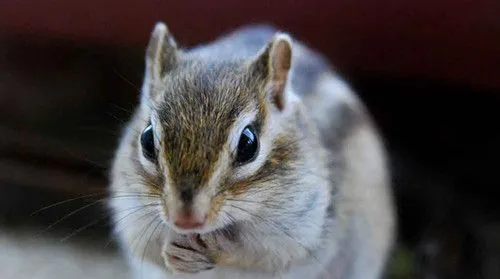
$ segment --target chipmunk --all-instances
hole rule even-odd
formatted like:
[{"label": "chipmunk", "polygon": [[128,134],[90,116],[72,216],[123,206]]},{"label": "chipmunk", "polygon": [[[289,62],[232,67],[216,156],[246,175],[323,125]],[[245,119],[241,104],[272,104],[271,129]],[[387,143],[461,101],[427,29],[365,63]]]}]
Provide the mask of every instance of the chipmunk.
[{"label": "chipmunk", "polygon": [[271,26],[255,25],[242,27],[220,37],[211,43],[186,49],[179,47],[165,24],[159,21],[154,28],[146,51],[144,80],[139,106],[125,128],[112,167],[109,203],[112,210],[116,233],[124,253],[129,257],[136,278],[316,278],[375,279],[381,277],[393,246],[395,221],[385,150],[380,136],[367,110],[346,83],[335,73],[322,55]]}]

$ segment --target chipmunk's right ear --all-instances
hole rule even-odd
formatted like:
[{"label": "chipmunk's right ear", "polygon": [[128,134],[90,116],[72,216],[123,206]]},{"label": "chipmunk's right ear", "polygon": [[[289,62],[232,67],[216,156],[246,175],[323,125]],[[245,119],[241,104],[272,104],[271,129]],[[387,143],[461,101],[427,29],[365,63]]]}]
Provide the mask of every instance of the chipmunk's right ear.
[{"label": "chipmunk's right ear", "polygon": [[162,22],[158,22],[155,26],[150,38],[146,53],[146,78],[154,81],[158,81],[173,67],[174,67],[178,60],[178,48],[174,38],[170,33],[167,26]]}]

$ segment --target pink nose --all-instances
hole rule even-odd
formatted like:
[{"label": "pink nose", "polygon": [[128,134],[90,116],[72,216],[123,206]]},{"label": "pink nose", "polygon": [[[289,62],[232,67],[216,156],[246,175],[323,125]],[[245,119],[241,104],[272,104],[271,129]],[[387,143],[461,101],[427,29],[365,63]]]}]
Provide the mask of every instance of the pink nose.
[{"label": "pink nose", "polygon": [[193,229],[202,227],[205,224],[207,217],[206,215],[201,218],[196,216],[190,211],[181,211],[177,216],[174,222],[175,226],[176,226],[182,229]]}]

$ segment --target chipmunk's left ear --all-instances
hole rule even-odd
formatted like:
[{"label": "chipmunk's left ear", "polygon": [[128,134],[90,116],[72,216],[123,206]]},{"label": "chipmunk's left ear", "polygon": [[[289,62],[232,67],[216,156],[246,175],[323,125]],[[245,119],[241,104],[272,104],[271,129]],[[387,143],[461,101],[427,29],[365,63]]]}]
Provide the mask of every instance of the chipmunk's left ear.
[{"label": "chipmunk's left ear", "polygon": [[264,77],[267,83],[265,88],[266,97],[270,99],[279,110],[283,110],[286,99],[286,88],[289,78],[289,74],[292,64],[292,40],[289,35],[282,33],[277,33],[253,62],[252,65],[253,72]]}]

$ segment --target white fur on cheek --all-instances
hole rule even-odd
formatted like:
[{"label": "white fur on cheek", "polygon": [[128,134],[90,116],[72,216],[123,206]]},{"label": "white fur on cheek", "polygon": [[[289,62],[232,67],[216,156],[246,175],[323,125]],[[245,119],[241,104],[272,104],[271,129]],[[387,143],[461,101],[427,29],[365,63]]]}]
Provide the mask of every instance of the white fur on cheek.
[{"label": "white fur on cheek", "polygon": [[143,155],[142,151],[142,147],[140,147],[140,152],[139,157],[140,162],[143,166],[146,171],[151,174],[155,174],[157,172],[155,164],[147,159]]},{"label": "white fur on cheek", "polygon": [[[260,135],[258,135],[259,147],[258,153],[256,158],[251,162],[247,164],[241,166],[235,169],[234,178],[238,180],[238,179],[242,179],[253,174],[255,172],[264,164],[269,153],[272,147],[273,130],[271,128],[273,124],[268,122],[273,120],[272,119],[267,119],[268,124],[262,127],[262,131]],[[241,135],[241,131],[238,135],[239,136]]]},{"label": "white fur on cheek", "polygon": [[234,175],[235,179],[241,179],[251,175],[259,169],[265,162],[269,154],[273,147],[273,140],[275,136],[279,131],[279,127],[282,126],[280,122],[283,119],[289,119],[289,115],[293,112],[294,106],[299,100],[297,96],[290,90],[286,91],[287,98],[283,99],[287,102],[286,103],[283,111],[279,112],[271,112],[266,121],[266,125],[263,126],[262,131],[258,138],[259,142],[259,147],[258,154],[255,160],[250,163],[237,168]]},{"label": "white fur on cheek", "polygon": [[[230,131],[230,137],[228,140],[229,152],[236,154],[239,141],[244,128],[255,120],[257,116],[257,110],[254,109],[249,112],[244,112],[240,115]],[[257,158],[252,162],[243,166],[239,167],[235,170],[234,177],[236,179],[240,179],[256,171],[264,163],[267,156],[267,152],[269,144],[264,140],[263,142],[262,139],[266,137],[265,127],[258,139],[259,143],[259,148]]]},{"label": "white fur on cheek", "polygon": [[272,138],[269,134],[269,130],[264,129],[263,133],[259,136],[259,147],[258,154],[254,161],[239,167],[235,170],[234,177],[236,179],[241,179],[245,177],[249,176],[256,172],[265,162],[270,151],[272,147],[272,141],[271,143]]}]

